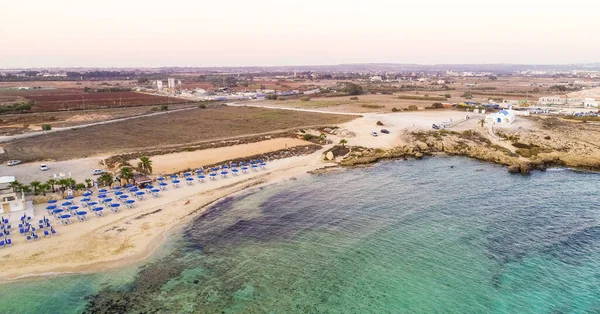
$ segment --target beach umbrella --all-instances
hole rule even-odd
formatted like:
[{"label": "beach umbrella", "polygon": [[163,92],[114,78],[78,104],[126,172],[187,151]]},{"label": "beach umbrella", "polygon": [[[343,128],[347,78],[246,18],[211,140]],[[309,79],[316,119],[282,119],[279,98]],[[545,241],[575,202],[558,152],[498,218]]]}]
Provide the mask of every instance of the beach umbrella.
[{"label": "beach umbrella", "polygon": [[57,203],[57,200],[52,199],[48,201],[48,204],[53,204]]},{"label": "beach umbrella", "polygon": [[107,195],[105,194],[102,194],[98,195],[99,200],[100,199],[103,199],[107,197]]},{"label": "beach umbrella", "polygon": [[237,174],[239,170],[237,169],[232,169],[231,171],[235,174]]},{"label": "beach umbrella", "polygon": [[78,210],[77,215],[85,215],[88,213],[85,211],[79,211]]},{"label": "beach umbrella", "polygon": [[156,179],[159,181],[163,181],[166,179],[164,177],[160,177]]},{"label": "beach umbrella", "polygon": [[172,183],[177,184],[181,182],[178,180],[173,180]]},{"label": "beach umbrella", "polygon": [[226,175],[229,173],[227,171],[223,171],[222,170],[221,175]]},{"label": "beach umbrella", "polygon": [[135,192],[139,191],[139,188],[137,187],[132,187],[134,188],[130,188],[129,191],[131,192]]},{"label": "beach umbrella", "polygon": [[82,194],[84,197],[88,197],[92,195],[94,193],[90,191],[87,191]]},{"label": "beach umbrella", "polygon": [[102,194],[104,194],[108,192],[106,189],[100,189],[98,192]]},{"label": "beach umbrella", "polygon": [[109,205],[114,208],[120,207],[120,204],[116,203],[113,203]]},{"label": "beach umbrella", "polygon": [[187,177],[191,176],[191,173],[187,172],[183,174],[185,175],[183,176]]},{"label": "beach umbrella", "polygon": [[160,192],[160,190],[158,189],[152,189],[151,192],[156,193]]},{"label": "beach umbrella", "polygon": [[51,206],[47,206],[46,209],[47,210],[53,210],[57,208],[56,205],[49,205]]},{"label": "beach umbrella", "polygon": [[226,165],[223,165],[222,168],[223,169],[227,169],[230,168]]},{"label": "beach umbrella", "polygon": [[74,199],[74,196],[70,195],[68,196],[64,199],[69,200]]},{"label": "beach umbrella", "polygon": [[61,215],[60,218],[63,219],[67,219],[73,217],[69,214],[63,214],[65,215]]},{"label": "beach umbrella", "polygon": [[74,203],[70,202],[65,202],[60,205],[66,207],[69,206],[70,206]]},{"label": "beach umbrella", "polygon": [[120,199],[126,199],[130,197],[127,195],[122,195],[121,194]]},{"label": "beach umbrella", "polygon": [[120,190],[121,188],[121,186],[116,186],[112,189],[116,190]]},{"label": "beach umbrella", "polygon": [[62,209],[54,209],[52,212],[55,214],[60,213],[65,211]]},{"label": "beach umbrella", "polygon": [[248,170],[248,167],[242,167],[241,169],[244,171]]},{"label": "beach umbrella", "polygon": [[209,176],[214,177],[216,176],[216,173],[213,173],[209,174]]},{"label": "beach umbrella", "polygon": [[256,163],[253,161],[248,162],[252,165],[253,165]]},{"label": "beach umbrella", "polygon": [[94,207],[96,208],[91,209],[96,212],[101,211],[105,208],[99,207]]},{"label": "beach umbrella", "polygon": [[150,190],[154,188],[154,186],[150,185],[149,185],[145,187],[147,190]]},{"label": "beach umbrella", "polygon": [[175,179],[179,177],[175,174],[173,174],[172,176],[171,174],[171,179]]},{"label": "beach umbrella", "polygon": [[202,180],[206,178],[205,177],[204,175],[199,175],[198,178]]},{"label": "beach umbrella", "polygon": [[256,168],[259,167],[255,164],[252,164],[251,167],[252,168]]},{"label": "beach umbrella", "polygon": [[214,167],[213,166],[212,171],[218,171],[219,169],[219,167]]},{"label": "beach umbrella", "polygon": [[197,169],[196,172],[198,174],[203,173],[203,170],[201,169]]},{"label": "beach umbrella", "polygon": [[134,184],[126,184],[125,188],[130,188],[134,186]]},{"label": "beach umbrella", "polygon": [[82,197],[81,202],[88,202],[92,199],[88,198],[83,198]]},{"label": "beach umbrella", "polygon": [[110,203],[112,200],[112,198],[106,198],[106,200],[105,198],[103,202],[106,203]]},{"label": "beach umbrella", "polygon": [[191,177],[189,177],[185,179],[188,181],[192,181],[195,179]]},{"label": "beach umbrella", "polygon": [[261,163],[261,165],[260,163],[261,167],[264,167],[262,168],[266,167],[266,163]]},{"label": "beach umbrella", "polygon": [[167,186],[168,184],[163,182],[159,184],[161,185],[159,186]]},{"label": "beach umbrella", "polygon": [[75,210],[79,209],[79,206],[73,206],[69,207],[69,210]]},{"label": "beach umbrella", "polygon": [[135,203],[135,200],[129,199],[131,200],[127,200],[126,202],[127,204],[131,204]]},{"label": "beach umbrella", "polygon": [[145,195],[146,193],[142,191],[140,191],[136,193],[136,195],[141,196],[141,195]]},{"label": "beach umbrella", "polygon": [[118,191],[113,194],[117,195],[121,195],[124,193],[122,191]]},{"label": "beach umbrella", "polygon": [[231,167],[237,167],[237,164],[233,163],[232,165],[231,163]]},{"label": "beach umbrella", "polygon": [[90,202],[89,201],[88,206],[93,206],[99,204],[96,202]]},{"label": "beach umbrella", "polygon": [[256,160],[257,163],[261,163],[264,161],[261,159]]}]

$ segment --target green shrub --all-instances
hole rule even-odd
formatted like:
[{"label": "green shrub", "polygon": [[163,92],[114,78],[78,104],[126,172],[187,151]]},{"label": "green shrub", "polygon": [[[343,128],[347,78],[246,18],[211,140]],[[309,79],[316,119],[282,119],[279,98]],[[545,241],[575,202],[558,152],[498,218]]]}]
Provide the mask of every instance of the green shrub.
[{"label": "green shrub", "polygon": [[168,105],[161,105],[160,110],[163,111],[168,111],[169,107],[168,109]]},{"label": "green shrub", "polygon": [[307,141],[310,141],[318,137],[311,134],[310,134],[307,133],[303,135],[303,139]]},{"label": "green shrub", "polygon": [[396,112],[399,110],[395,107],[393,107],[392,110],[392,112]]},{"label": "green shrub", "polygon": [[417,111],[418,109],[419,108],[415,105],[409,105],[408,108],[409,111]]},{"label": "green shrub", "polygon": [[197,107],[201,109],[205,109],[206,107],[206,105],[205,104],[201,104]]},{"label": "green shrub", "polygon": [[444,97],[448,99],[451,98],[451,94],[445,94]]},{"label": "green shrub", "polygon": [[49,124],[42,124],[41,128],[43,129],[41,130],[48,131],[52,129],[52,126]]}]

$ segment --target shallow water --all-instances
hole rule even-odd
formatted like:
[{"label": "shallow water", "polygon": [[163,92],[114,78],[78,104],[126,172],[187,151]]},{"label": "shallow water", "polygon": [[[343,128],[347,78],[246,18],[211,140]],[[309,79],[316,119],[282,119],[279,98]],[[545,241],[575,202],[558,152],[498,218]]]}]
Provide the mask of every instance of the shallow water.
[{"label": "shallow water", "polygon": [[370,168],[348,170],[340,173],[308,177],[279,184],[222,201],[188,226],[181,236],[173,238],[168,254],[155,258],[142,267],[93,275],[67,276],[0,286],[0,308],[10,303],[9,312],[57,312],[61,313],[143,311],[190,313],[425,313],[585,313],[600,310],[600,206],[598,174],[563,171],[537,172],[528,177],[508,174],[504,168],[463,158],[433,158],[419,161],[400,161],[381,163]]}]

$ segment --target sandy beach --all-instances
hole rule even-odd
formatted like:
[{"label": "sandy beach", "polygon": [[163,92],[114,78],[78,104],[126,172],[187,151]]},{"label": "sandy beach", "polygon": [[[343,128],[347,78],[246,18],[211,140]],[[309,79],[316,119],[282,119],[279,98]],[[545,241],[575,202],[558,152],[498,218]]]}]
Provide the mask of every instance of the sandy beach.
[{"label": "sandy beach", "polygon": [[[322,150],[309,155],[276,160],[268,164],[266,169],[226,178],[219,178],[215,181],[197,182],[190,186],[183,184],[178,188],[169,187],[168,191],[161,192],[159,199],[149,196],[145,200],[136,202],[136,207],[132,209],[122,208],[120,213],[106,212],[104,217],[89,216],[87,221],[83,222],[74,221],[71,225],[63,226],[56,220],[50,219],[58,234],[51,238],[27,243],[23,236],[15,235],[13,245],[0,250],[0,258],[11,262],[4,264],[0,281],[5,281],[34,276],[79,272],[93,272],[118,267],[137,262],[148,256],[164,241],[166,233],[173,228],[186,222],[200,214],[206,206],[224,197],[251,187],[273,183],[284,179],[301,175],[326,165],[321,160]],[[44,212],[45,204],[37,204],[36,212]],[[188,199],[190,204],[185,205]]]}]

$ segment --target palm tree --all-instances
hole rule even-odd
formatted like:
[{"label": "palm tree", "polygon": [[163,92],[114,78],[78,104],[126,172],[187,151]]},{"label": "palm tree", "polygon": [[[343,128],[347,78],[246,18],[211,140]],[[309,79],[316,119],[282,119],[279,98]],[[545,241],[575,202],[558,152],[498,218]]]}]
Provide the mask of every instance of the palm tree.
[{"label": "palm tree", "polygon": [[66,178],[62,178],[57,181],[58,186],[59,185],[63,192],[65,191],[70,182]]},{"label": "palm tree", "polygon": [[21,186],[20,190],[24,193],[30,193],[31,191],[31,187],[27,185],[22,185],[24,186]]},{"label": "palm tree", "polygon": [[482,126],[480,127],[484,127],[485,122],[486,124],[485,118],[483,118],[478,121],[478,123]]},{"label": "palm tree", "polygon": [[137,165],[139,171],[146,174],[151,174],[152,172],[152,160],[147,156],[144,156],[140,157],[140,160]]},{"label": "palm tree", "polygon": [[45,196],[47,191],[50,190],[50,185],[48,184],[41,184],[37,187],[37,191],[41,193]]},{"label": "palm tree", "polygon": [[71,178],[67,178],[68,186],[70,188],[72,188],[78,183],[74,180],[76,179]]},{"label": "palm tree", "polygon": [[344,148],[346,143],[347,145],[347,140],[345,139],[341,139],[339,143],[340,143]]},{"label": "palm tree", "polygon": [[91,182],[93,181],[89,178],[87,178],[83,181],[85,181],[87,188],[91,188],[92,187]]},{"label": "palm tree", "polygon": [[77,183],[75,186],[75,190],[84,190],[86,189],[86,185],[83,183]]},{"label": "palm tree", "polygon": [[120,170],[120,177],[123,179],[129,180],[133,178],[133,169],[130,167],[122,167]]},{"label": "palm tree", "polygon": [[9,183],[9,187],[12,188],[15,193],[21,189],[22,185],[21,183],[16,180],[14,181]]},{"label": "palm tree", "polygon": [[113,176],[111,173],[105,172],[98,178],[98,182],[103,185],[110,185],[113,181]]},{"label": "palm tree", "polygon": [[55,184],[57,184],[57,181],[54,179],[50,179],[46,182],[47,184],[47,185],[51,186],[52,192],[53,192],[57,191],[55,189]]},{"label": "palm tree", "polygon": [[30,184],[30,185],[33,190],[34,195],[38,195],[38,191],[39,187],[41,184],[41,182],[39,181],[32,181]]}]

